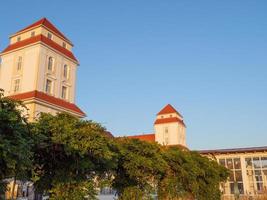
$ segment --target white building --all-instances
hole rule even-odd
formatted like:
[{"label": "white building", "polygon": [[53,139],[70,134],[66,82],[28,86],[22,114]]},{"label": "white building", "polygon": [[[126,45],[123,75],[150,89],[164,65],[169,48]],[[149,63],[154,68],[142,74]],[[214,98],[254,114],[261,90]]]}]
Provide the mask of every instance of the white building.
[{"label": "white building", "polygon": [[63,34],[50,22],[45,18],[40,20],[10,36],[10,43],[8,47],[2,51],[0,55],[1,59],[0,78],[0,88],[4,89],[4,95],[15,99],[22,100],[28,109],[29,120],[32,120],[37,117],[40,112],[56,113],[64,111],[78,117],[84,117],[85,113],[80,110],[75,104],[76,73],[78,65],[78,61],[72,53],[72,49],[73,45],[69,39]]}]

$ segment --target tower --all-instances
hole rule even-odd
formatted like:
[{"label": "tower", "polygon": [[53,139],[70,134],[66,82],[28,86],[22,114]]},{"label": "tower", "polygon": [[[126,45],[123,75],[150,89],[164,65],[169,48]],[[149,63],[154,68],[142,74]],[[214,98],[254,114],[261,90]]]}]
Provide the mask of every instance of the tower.
[{"label": "tower", "polygon": [[177,111],[169,104],[168,104],[158,113],[156,119],[154,123],[155,137],[155,141],[163,145],[179,145],[186,146],[186,127],[184,123],[182,115]]},{"label": "tower", "polygon": [[4,89],[4,95],[14,99],[22,100],[28,109],[29,119],[32,120],[41,112],[45,112],[54,114],[58,112],[65,112],[78,117],[84,117],[85,113],[75,105],[75,96],[76,74],[77,68],[79,63],[72,52],[73,43],[50,22],[45,18],[40,20],[10,36],[10,43],[8,47],[1,52],[0,56],[1,60],[0,71],[0,88]]}]

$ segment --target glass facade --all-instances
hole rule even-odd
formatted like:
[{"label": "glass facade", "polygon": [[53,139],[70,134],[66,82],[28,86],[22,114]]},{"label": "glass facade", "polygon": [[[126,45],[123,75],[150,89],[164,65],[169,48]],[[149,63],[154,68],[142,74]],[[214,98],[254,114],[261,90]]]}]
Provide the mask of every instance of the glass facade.
[{"label": "glass facade", "polygon": [[227,182],[222,184],[223,192],[226,194],[234,194],[238,193],[240,194],[244,194],[244,190],[242,173],[241,162],[240,158],[236,157],[237,158],[225,158],[219,159],[219,163],[229,169],[230,169],[231,172],[230,177],[229,177]]},{"label": "glass facade", "polygon": [[245,158],[246,168],[246,172],[248,180],[249,188],[250,191],[254,191],[256,193],[260,193],[267,189],[267,157],[247,157]]}]

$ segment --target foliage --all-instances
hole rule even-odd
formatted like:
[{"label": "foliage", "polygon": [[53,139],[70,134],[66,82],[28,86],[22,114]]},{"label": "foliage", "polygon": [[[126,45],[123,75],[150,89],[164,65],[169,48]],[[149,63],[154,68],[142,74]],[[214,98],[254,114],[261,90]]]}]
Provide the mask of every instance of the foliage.
[{"label": "foliage", "polygon": [[184,150],[182,150],[178,147],[171,147],[165,149],[162,154],[164,159],[168,164],[168,168],[164,177],[160,182],[158,194],[160,199],[166,199],[185,198],[190,199],[209,200],[213,200],[220,199],[219,183],[226,180],[229,174],[227,170],[216,162],[202,156],[196,152],[192,152]]},{"label": "foliage", "polygon": [[163,175],[166,168],[166,164],[161,155],[160,146],[155,143],[150,143],[134,139],[122,138],[118,140],[118,147],[117,151],[118,157],[118,164],[113,182],[113,186],[117,191],[120,199],[130,199],[130,194],[134,195],[133,199],[141,199],[135,197],[142,195],[143,199],[148,197],[155,189],[161,176]]},{"label": "foliage", "polygon": [[3,92],[4,91],[0,90],[0,193],[4,193],[6,188],[5,187],[5,179],[14,177],[21,180],[27,178],[29,174],[28,173],[32,163],[31,160],[32,153],[31,152],[32,141],[29,129],[26,118],[22,112],[25,108],[20,102],[16,101],[3,97]]},{"label": "foliage", "polygon": [[95,186],[93,182],[91,181],[85,181],[83,182],[77,182],[59,183],[53,186],[51,190],[50,189],[51,195],[51,200],[76,200],[87,199],[94,200],[97,193],[96,193],[94,188]]},{"label": "foliage", "polygon": [[107,177],[112,168],[114,168],[116,164],[116,155],[112,152],[113,142],[104,134],[105,129],[98,124],[90,121],[81,120],[64,113],[58,114],[55,116],[43,113],[37,122],[33,124],[32,131],[35,137],[34,160],[34,168],[33,172],[36,189],[40,191],[53,190],[52,197],[56,195],[55,199],[60,199],[58,191],[62,190],[64,185],[71,190],[74,188],[79,188],[86,184],[88,194],[95,194],[95,187],[87,187],[94,180],[98,183],[101,178]]}]

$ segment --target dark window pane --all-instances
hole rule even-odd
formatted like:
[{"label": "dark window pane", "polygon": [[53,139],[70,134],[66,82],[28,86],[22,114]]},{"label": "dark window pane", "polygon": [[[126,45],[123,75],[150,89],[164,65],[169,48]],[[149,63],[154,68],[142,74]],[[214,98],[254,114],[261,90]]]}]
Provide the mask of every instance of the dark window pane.
[{"label": "dark window pane", "polygon": [[244,194],[243,183],[238,183],[238,189],[240,194]]},{"label": "dark window pane", "polygon": [[267,157],[263,157],[261,158],[262,168],[267,168]]},{"label": "dark window pane", "polygon": [[233,169],[233,164],[232,159],[228,159],[226,160],[227,168],[232,169]]},{"label": "dark window pane", "polygon": [[234,161],[234,168],[237,169],[241,169],[241,165],[240,158],[235,158]]},{"label": "dark window pane", "polygon": [[262,177],[261,172],[260,170],[255,170],[255,180],[258,181],[262,181]]},{"label": "dark window pane", "polygon": [[234,181],[234,175],[232,171],[231,171],[229,179],[229,181]]},{"label": "dark window pane", "polygon": [[243,178],[242,180],[242,171],[235,171],[235,175],[236,181],[241,182],[242,182]]},{"label": "dark window pane", "polygon": [[230,190],[231,194],[234,194],[234,183],[230,183]]},{"label": "dark window pane", "polygon": [[225,166],[225,159],[219,159],[219,163],[223,166]]},{"label": "dark window pane", "polygon": [[258,191],[262,191],[263,189],[263,183],[257,182],[256,185],[257,185],[257,189]]}]

